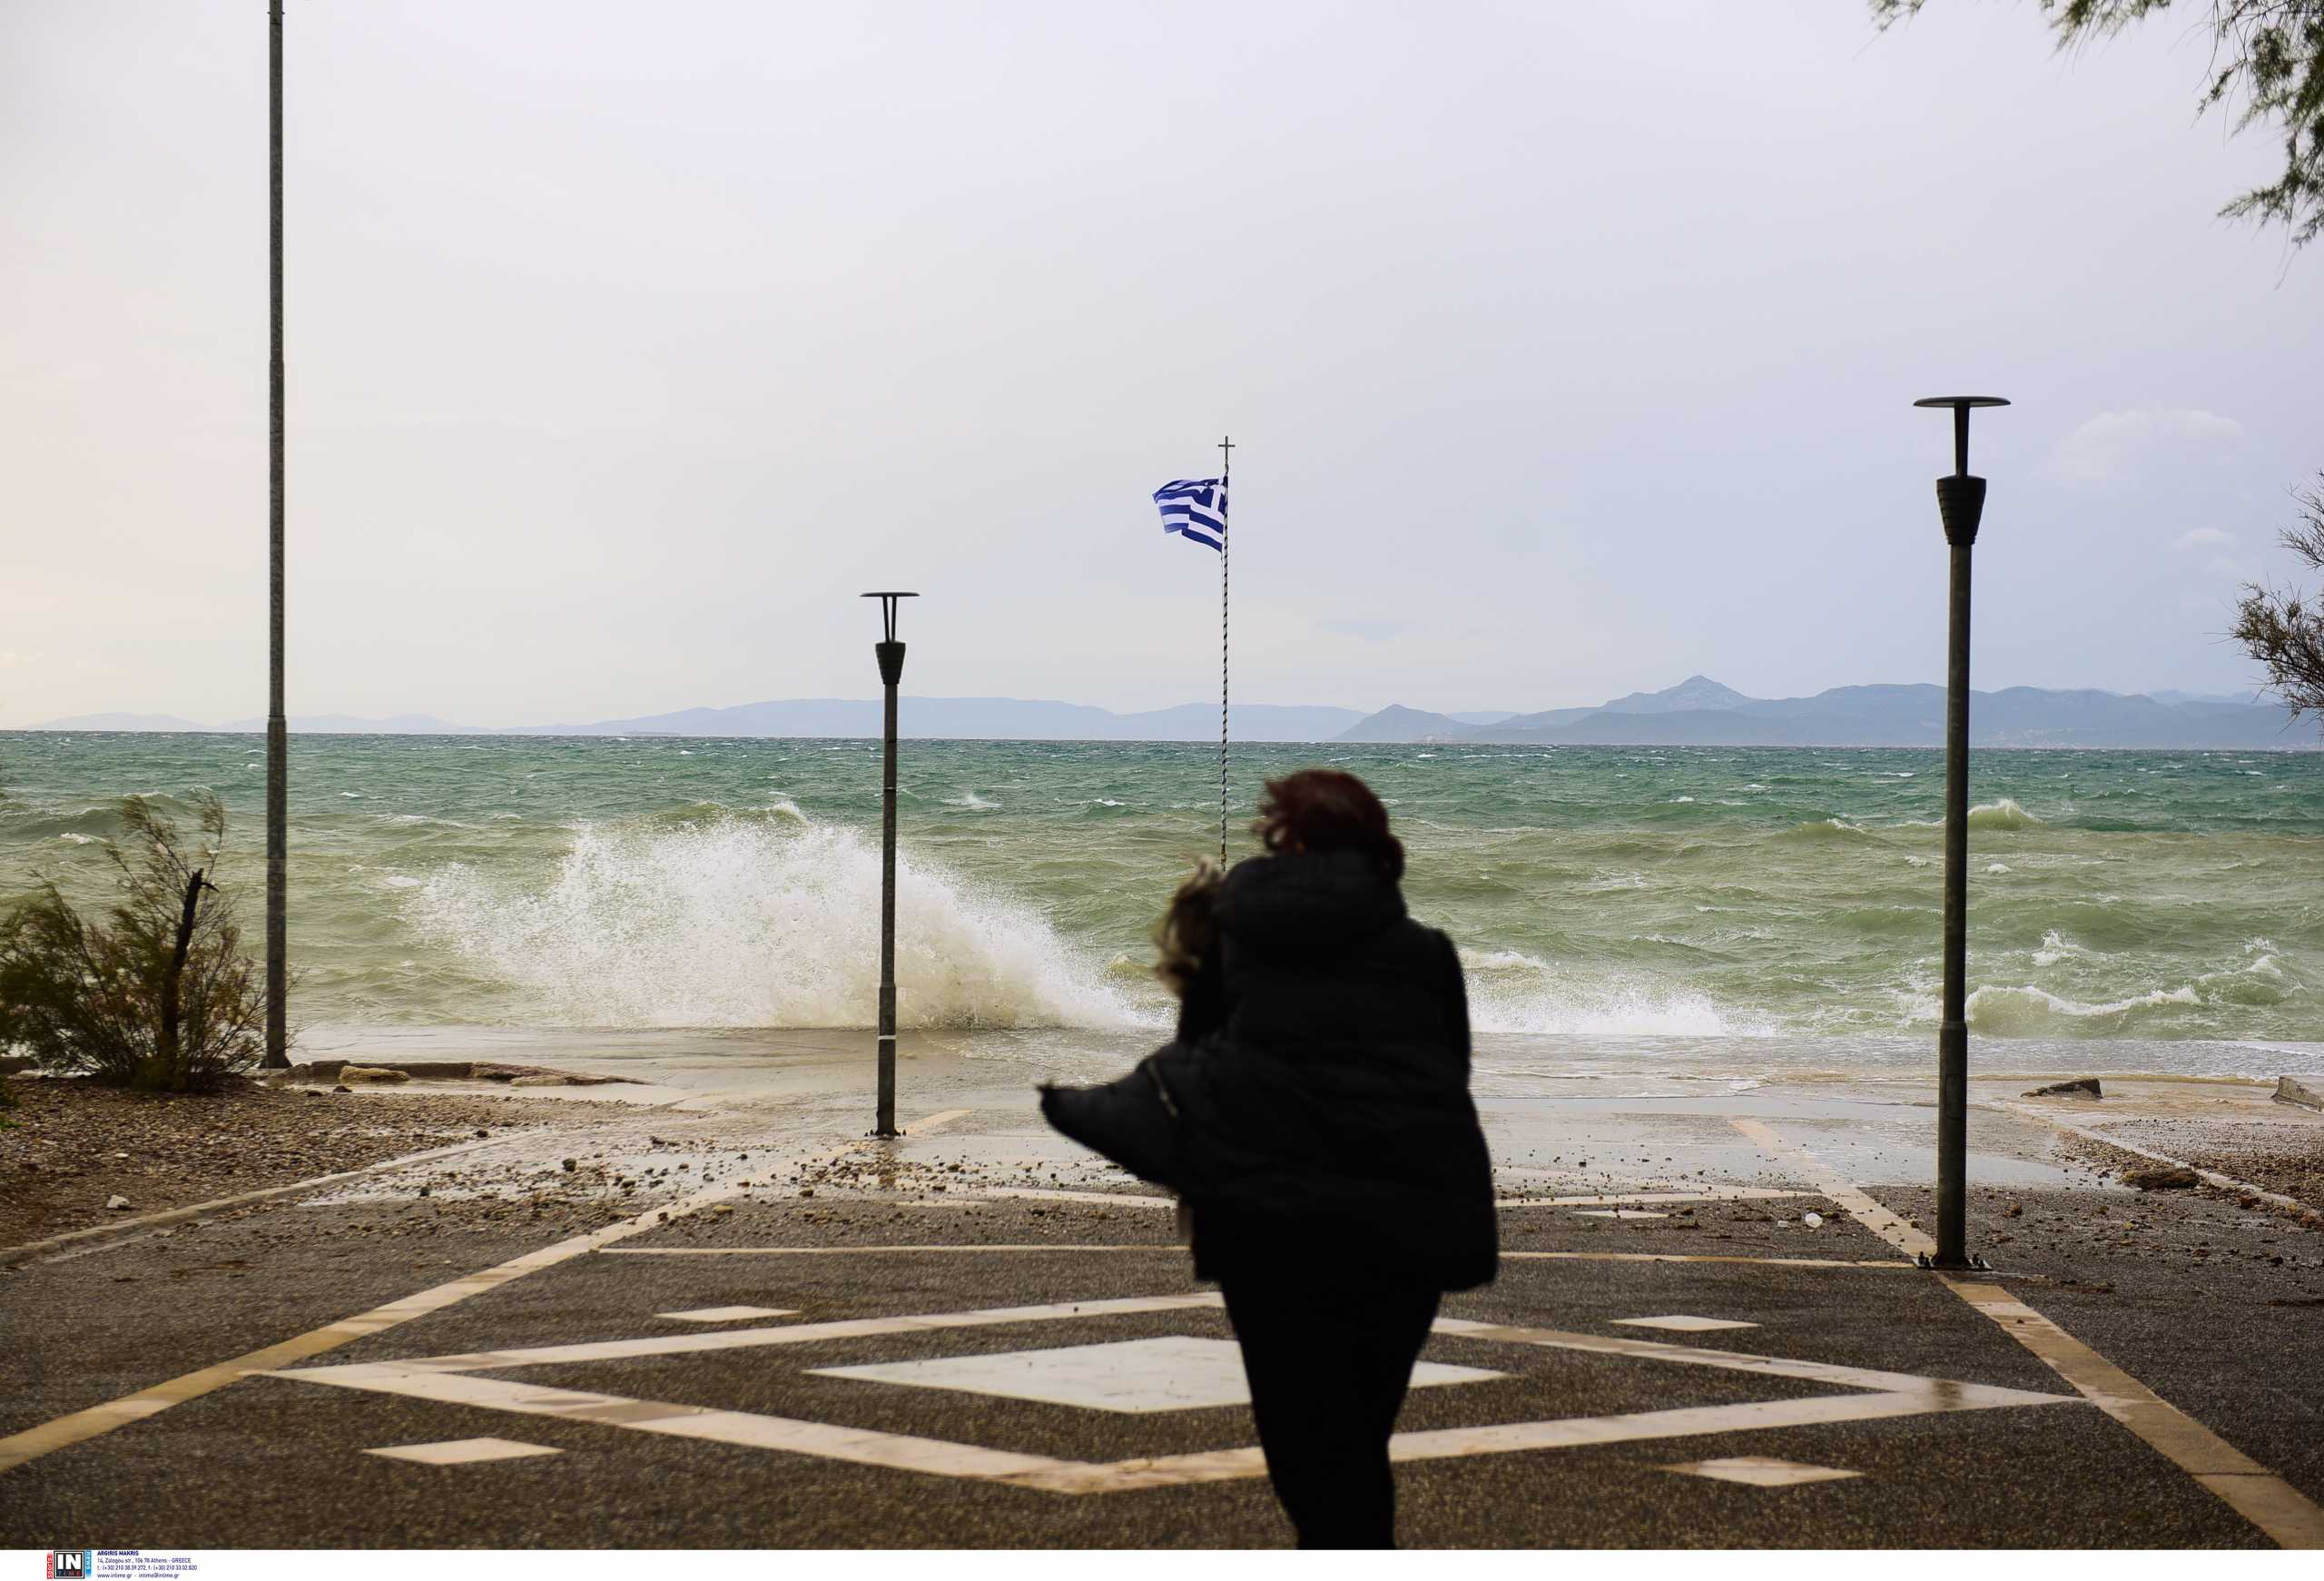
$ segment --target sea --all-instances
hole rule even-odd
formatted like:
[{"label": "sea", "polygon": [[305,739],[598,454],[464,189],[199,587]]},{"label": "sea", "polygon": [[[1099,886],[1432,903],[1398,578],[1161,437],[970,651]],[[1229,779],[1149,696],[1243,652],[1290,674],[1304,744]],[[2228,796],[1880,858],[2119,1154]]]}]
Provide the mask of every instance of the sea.
[{"label": "sea", "polygon": [[[787,1032],[870,1026],[878,981],[880,746],[872,741],[738,738],[294,736],[290,744],[292,1014],[310,1049],[359,1046],[366,1032],[433,1030],[432,1045],[603,1042],[638,1061],[711,1038],[738,1059],[778,1058]],[[1482,1081],[1681,1091],[1803,1078],[1924,1083],[1933,1068],[1940,963],[1943,757],[1935,751],[1247,744],[1229,755],[1229,857],[1251,854],[1250,817],[1264,778],[1311,764],[1356,772],[1381,794],[1408,849],[1411,909],[1456,940],[1467,970]],[[2258,1078],[2324,1072],[2324,754],[1992,750],[1971,754],[1969,1022],[1980,1073]],[[1219,839],[1217,751],[1206,744],[906,740],[901,753],[898,978],[902,1024],[979,1056],[1095,1073],[1161,1036],[1170,1007],[1151,974],[1153,923],[1172,888]],[[256,947],[263,909],[263,741],[243,735],[0,733],[0,905],[44,879],[98,899],[122,797],[139,795],[182,818],[203,790],[222,797],[232,820],[222,871]]]}]

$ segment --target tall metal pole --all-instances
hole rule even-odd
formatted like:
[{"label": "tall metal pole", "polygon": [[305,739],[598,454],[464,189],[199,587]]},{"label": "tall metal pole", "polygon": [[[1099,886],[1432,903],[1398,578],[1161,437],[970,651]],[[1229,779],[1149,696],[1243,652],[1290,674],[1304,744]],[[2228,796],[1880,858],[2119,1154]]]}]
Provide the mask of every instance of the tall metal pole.
[{"label": "tall metal pole", "polygon": [[287,1068],[287,727],[284,694],[285,421],[284,334],[282,10],[279,0],[270,5],[270,683],[267,735],[266,852],[267,884],[266,950],[267,1016],[265,1067]]},{"label": "tall metal pole", "polygon": [[1222,436],[1221,519],[1226,529],[1220,535],[1222,612],[1222,670],[1219,771],[1220,814],[1219,833],[1219,856],[1222,868],[1226,862],[1228,792],[1227,781],[1229,643],[1229,558],[1231,552],[1231,451],[1234,447],[1230,436]]},{"label": "tall metal pole", "polygon": [[1917,406],[1953,409],[1955,472],[1937,480],[1936,489],[1950,556],[1948,643],[1942,1013],[1939,1036],[1936,1267],[1953,1269],[1972,1267],[1965,1250],[1965,1154],[1968,1055],[1965,1003],[1966,897],[1972,555],[1986,492],[1986,481],[1967,472],[1969,411],[1974,407],[2008,404],[1996,397],[1953,397],[1923,399]]},{"label": "tall metal pole", "polygon": [[905,645],[895,638],[897,599],[918,595],[905,591],[863,594],[881,600],[883,639],[874,647],[884,689],[882,791],[881,930],[877,1043],[877,1092],[873,1137],[894,1138],[901,1134],[895,1125],[896,1048],[895,920],[895,874],[896,870],[898,688],[904,662]]}]

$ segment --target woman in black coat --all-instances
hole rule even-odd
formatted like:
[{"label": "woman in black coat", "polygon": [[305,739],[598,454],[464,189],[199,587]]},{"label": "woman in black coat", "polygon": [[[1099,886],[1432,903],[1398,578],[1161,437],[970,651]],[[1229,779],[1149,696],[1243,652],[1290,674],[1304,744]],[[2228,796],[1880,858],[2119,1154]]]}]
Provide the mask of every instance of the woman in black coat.
[{"label": "woman in black coat", "polygon": [[1408,918],[1399,886],[1404,856],[1380,802],[1358,777],[1334,770],[1305,770],[1268,784],[1257,831],[1269,854],[1237,865],[1214,891],[1215,944],[1183,982],[1180,1038],[1141,1068],[1170,1117],[1167,1161],[1157,1163],[1150,1136],[1137,1149],[1118,1148],[1100,1112],[1053,1092],[1044,1107],[1060,1129],[1180,1191],[1191,1209],[1197,1277],[1217,1280],[1243,1352],[1256,1426],[1275,1487],[1305,1547],[1392,1546],[1394,1496],[1386,1445],[1443,1292],[1483,1284],[1497,1271],[1497,1230],[1489,1156],[1468,1089],[1470,1040],[1462,971],[1449,938]]}]

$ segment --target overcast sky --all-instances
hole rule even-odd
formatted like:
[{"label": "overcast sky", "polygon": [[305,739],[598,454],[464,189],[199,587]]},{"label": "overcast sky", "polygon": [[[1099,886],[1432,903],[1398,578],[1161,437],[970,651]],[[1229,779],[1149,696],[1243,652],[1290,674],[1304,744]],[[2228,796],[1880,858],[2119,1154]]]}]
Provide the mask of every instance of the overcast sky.
[{"label": "overcast sky", "polygon": [[[1214,469],[1222,430],[1235,433],[1236,695],[1253,701],[1527,709],[1587,703],[1703,671],[1755,696],[1943,677],[1943,542],[1929,480],[1950,467],[1948,424],[1915,396],[1992,391],[2018,404],[1978,418],[1973,461],[1994,483],[1977,564],[1977,684],[2235,690],[2253,673],[2221,635],[2240,578],[2285,575],[2286,489],[2324,466],[2324,252],[2211,216],[2280,159],[2272,136],[2191,117],[2209,53],[2194,5],[2078,56],[2056,55],[2033,4],[1934,0],[1917,23],[1881,36],[1857,0],[1663,0],[1659,5],[584,4],[572,0],[302,0],[287,34],[290,712],[428,712],[468,724],[576,721],[782,697],[874,695],[869,588],[910,587],[908,691],[1155,707],[1205,697],[1216,686],[1217,558],[1160,532],[1148,491]],[[0,38],[0,726],[113,708],[225,720],[265,712],[266,25],[260,0],[4,0]]]}]

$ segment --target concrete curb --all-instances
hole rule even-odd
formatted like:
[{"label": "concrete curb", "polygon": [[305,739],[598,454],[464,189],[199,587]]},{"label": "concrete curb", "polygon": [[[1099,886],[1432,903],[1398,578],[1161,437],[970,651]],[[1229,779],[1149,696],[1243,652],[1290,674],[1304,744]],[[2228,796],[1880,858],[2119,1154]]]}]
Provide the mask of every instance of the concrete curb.
[{"label": "concrete curb", "polygon": [[2231,1176],[2201,1168],[2107,1133],[2068,1122],[2053,1114],[2012,1102],[2003,1102],[1984,1106],[2039,1122],[2116,1150],[2188,1171],[2213,1187],[2254,1197],[2305,1219],[2319,1216],[2319,1209],[2297,1199],[2268,1191]]}]

